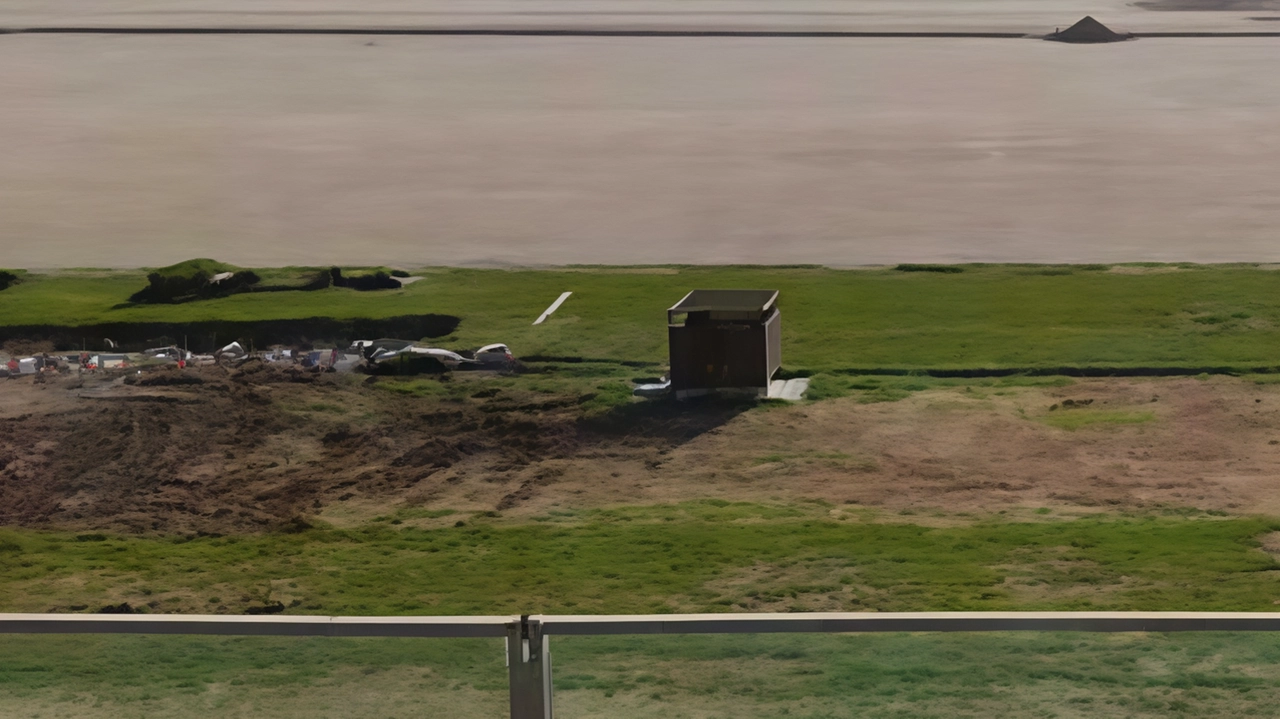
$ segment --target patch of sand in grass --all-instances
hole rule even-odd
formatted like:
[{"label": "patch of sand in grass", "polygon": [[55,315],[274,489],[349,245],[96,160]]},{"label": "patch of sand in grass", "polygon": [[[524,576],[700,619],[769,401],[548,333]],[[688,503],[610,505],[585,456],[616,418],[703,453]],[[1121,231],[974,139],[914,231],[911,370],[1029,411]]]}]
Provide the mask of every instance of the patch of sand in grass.
[{"label": "patch of sand in grass", "polygon": [[720,602],[732,611],[753,612],[806,611],[857,611],[866,597],[880,592],[856,582],[857,567],[835,560],[819,560],[783,565],[775,563],[758,562],[705,583],[702,589],[722,595]]},{"label": "patch of sand in grass", "polygon": [[1014,602],[1020,606],[1031,606],[1052,602],[1057,603],[1073,600],[1084,600],[1106,605],[1119,593],[1140,586],[1146,590],[1159,584],[1148,581],[1139,582],[1128,576],[1108,577],[1100,576],[1090,581],[1083,581],[1078,577],[1072,577],[1070,581],[1057,582],[1031,578],[1050,576],[1057,574],[1065,576],[1074,571],[1099,567],[1095,562],[1074,560],[1046,560],[1025,564],[998,565],[992,568],[1005,574],[1005,578],[999,587],[1010,594]]},{"label": "patch of sand in grass", "polygon": [[1274,559],[1280,561],[1280,531],[1266,533],[1259,538],[1261,550],[1269,555]]},{"label": "patch of sand in grass", "polygon": [[[183,587],[163,592],[158,598],[161,603],[150,611],[169,613],[213,614],[242,613],[247,605],[260,605],[266,603],[263,597],[254,597],[246,595],[244,586],[225,582],[216,582],[197,588]],[[278,580],[286,585],[294,578]],[[283,602],[288,606],[293,597],[291,596]],[[275,587],[275,580],[272,580],[266,586]],[[281,599],[271,594],[270,601]]]},{"label": "patch of sand in grass", "polygon": [[[172,600],[182,595],[161,588],[148,595],[141,590],[158,586],[144,581],[140,574],[89,569],[77,571],[74,575],[57,577],[43,576],[28,587],[17,581],[10,585],[18,589],[13,596],[21,599],[10,603],[11,611],[45,613],[95,611],[105,605],[116,605],[128,601],[139,607],[152,603],[151,611],[171,611],[177,608]],[[75,601],[67,601],[65,597],[77,597]],[[184,603],[184,608],[191,609],[192,605]]]}]

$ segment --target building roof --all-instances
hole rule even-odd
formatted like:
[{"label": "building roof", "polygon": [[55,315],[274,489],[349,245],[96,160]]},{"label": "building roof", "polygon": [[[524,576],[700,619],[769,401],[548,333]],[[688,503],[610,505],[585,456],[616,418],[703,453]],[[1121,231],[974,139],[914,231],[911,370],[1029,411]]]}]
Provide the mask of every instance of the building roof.
[{"label": "building roof", "polygon": [[703,311],[722,312],[762,312],[771,308],[776,301],[779,294],[777,290],[709,289],[696,289],[687,294],[680,302],[670,308],[669,312],[699,312]]}]

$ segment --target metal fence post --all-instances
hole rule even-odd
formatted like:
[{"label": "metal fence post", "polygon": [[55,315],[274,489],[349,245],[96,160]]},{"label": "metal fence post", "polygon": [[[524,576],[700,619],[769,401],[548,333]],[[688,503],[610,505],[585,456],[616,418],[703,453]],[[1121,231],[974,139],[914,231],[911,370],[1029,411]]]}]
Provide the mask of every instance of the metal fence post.
[{"label": "metal fence post", "polygon": [[510,693],[510,719],[552,719],[552,668],[549,648],[541,621],[522,614],[520,621],[507,623],[507,660],[509,671]]}]

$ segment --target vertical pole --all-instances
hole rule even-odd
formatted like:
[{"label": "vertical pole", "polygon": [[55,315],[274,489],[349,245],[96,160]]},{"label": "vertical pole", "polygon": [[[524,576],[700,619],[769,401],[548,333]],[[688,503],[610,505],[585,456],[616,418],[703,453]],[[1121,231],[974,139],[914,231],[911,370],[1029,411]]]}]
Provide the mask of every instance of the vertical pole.
[{"label": "vertical pole", "polygon": [[553,719],[552,702],[551,661],[547,638],[543,635],[541,622],[523,614],[520,621],[507,623],[507,658],[509,670],[510,694],[510,719]]}]

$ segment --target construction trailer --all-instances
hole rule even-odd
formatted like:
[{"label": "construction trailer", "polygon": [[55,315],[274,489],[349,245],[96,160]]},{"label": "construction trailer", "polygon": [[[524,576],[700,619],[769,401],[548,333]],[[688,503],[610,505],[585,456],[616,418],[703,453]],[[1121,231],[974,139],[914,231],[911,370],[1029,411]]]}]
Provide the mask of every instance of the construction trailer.
[{"label": "construction trailer", "polygon": [[671,391],[680,399],[717,392],[767,396],[770,383],[781,362],[780,312],[777,306],[778,290],[735,290],[700,289],[692,291],[668,310]]}]

